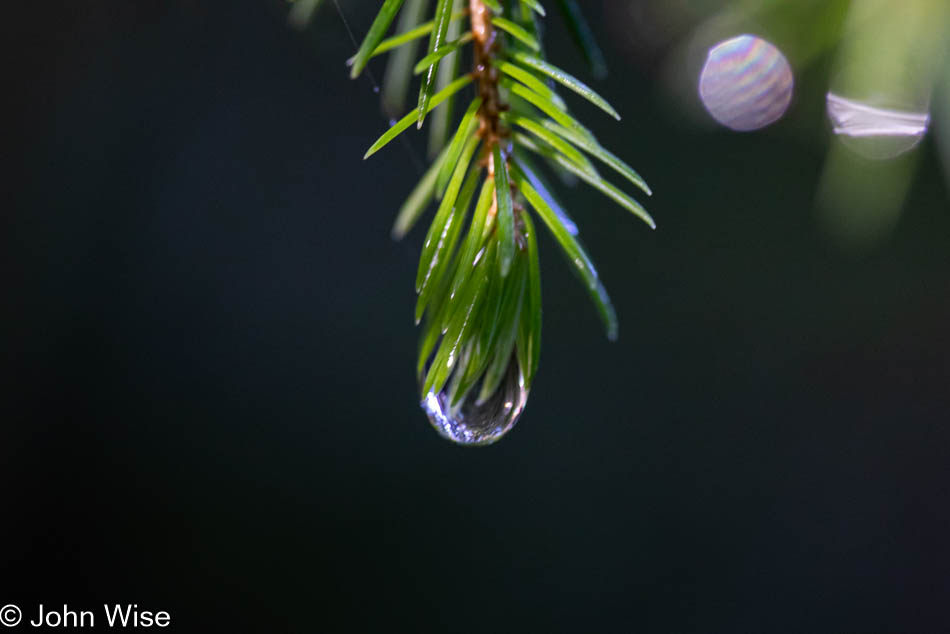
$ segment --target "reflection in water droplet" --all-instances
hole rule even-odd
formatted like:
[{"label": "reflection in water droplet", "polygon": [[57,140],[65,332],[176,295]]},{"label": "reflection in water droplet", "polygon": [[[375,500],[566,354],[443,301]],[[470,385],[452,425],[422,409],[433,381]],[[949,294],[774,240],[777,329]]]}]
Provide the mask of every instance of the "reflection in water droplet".
[{"label": "reflection in water droplet", "polygon": [[794,80],[791,69],[786,59],[776,47],[762,39],[751,35],[742,35],[722,42],[710,50],[700,76],[699,91],[703,103],[708,111],[719,123],[736,131],[748,131],[760,129],[774,122],[784,114],[791,100]]},{"label": "reflection in water droplet", "polygon": [[524,409],[529,393],[524,386],[524,380],[517,361],[513,358],[501,383],[493,395],[482,404],[476,404],[479,389],[472,389],[455,410],[450,410],[446,390],[437,394],[430,392],[421,404],[432,425],[441,436],[454,442],[465,445],[487,445],[497,441],[514,427]]},{"label": "reflection in water droplet", "polygon": [[833,132],[841,138],[850,149],[867,158],[878,159],[893,158],[915,147],[927,131],[930,118],[927,112],[919,113],[874,107],[866,103],[844,98],[829,92],[827,96],[827,112],[833,126]]}]

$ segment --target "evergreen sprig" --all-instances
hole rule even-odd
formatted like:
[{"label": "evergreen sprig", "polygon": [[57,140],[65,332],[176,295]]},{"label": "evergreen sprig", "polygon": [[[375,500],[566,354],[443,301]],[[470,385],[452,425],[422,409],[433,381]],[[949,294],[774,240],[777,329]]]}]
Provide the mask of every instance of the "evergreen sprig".
[{"label": "evergreen sprig", "polygon": [[[417,367],[423,400],[440,394],[450,413],[467,401],[476,408],[492,399],[513,367],[517,366],[525,392],[531,385],[538,367],[541,329],[540,271],[532,211],[558,243],[588,291],[611,340],[618,336],[615,310],[591,260],[576,238],[577,228],[554,195],[535,158],[555,174],[573,174],[654,227],[653,220],[638,202],[603,177],[592,158],[649,196],[648,185],[630,166],[603,147],[590,131],[571,115],[557,88],[568,89],[619,121],[619,113],[589,86],[544,59],[539,20],[547,12],[538,0],[436,0],[432,10],[430,0],[385,0],[356,55],[350,61],[352,78],[359,76],[371,58],[384,52],[393,54],[384,81],[383,100],[388,112],[405,106],[406,89],[415,74],[421,77],[417,106],[386,131],[366,152],[365,158],[379,151],[405,130],[441,116],[430,124],[430,149],[434,161],[401,207],[392,233],[396,239],[405,236],[432,202],[438,203],[423,244],[416,281],[416,322],[424,319]],[[603,73],[603,58],[574,0],[557,0],[557,5],[596,76]],[[454,102],[464,96],[469,101],[450,134]],[[416,60],[418,39],[428,36],[428,45]],[[462,55],[470,55],[470,71],[460,74]],[[399,13],[398,33],[386,36]]]}]

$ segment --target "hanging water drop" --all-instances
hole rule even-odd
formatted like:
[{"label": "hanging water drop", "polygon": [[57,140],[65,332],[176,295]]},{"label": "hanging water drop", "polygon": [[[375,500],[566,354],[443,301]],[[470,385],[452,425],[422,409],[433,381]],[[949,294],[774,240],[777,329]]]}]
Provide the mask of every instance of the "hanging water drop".
[{"label": "hanging water drop", "polygon": [[456,408],[449,408],[448,387],[438,393],[430,392],[423,400],[421,405],[432,425],[441,436],[458,444],[475,446],[492,444],[501,438],[514,427],[524,409],[529,392],[525,387],[523,375],[514,356],[502,381],[492,396],[482,403],[477,402],[479,389],[472,389]]}]

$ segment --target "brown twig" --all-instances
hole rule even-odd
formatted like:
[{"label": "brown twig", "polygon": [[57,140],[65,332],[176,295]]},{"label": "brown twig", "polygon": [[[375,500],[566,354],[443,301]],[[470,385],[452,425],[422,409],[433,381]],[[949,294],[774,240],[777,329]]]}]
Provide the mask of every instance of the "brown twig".
[{"label": "brown twig", "polygon": [[[493,61],[498,51],[497,33],[491,22],[491,11],[482,0],[470,0],[469,11],[473,36],[473,76],[476,82],[476,89],[483,102],[478,113],[480,123],[478,133],[485,142],[482,160],[487,167],[490,178],[494,176],[494,166],[491,158],[493,146],[498,143],[502,155],[507,162],[511,152],[508,130],[501,124],[500,115],[510,107],[501,101],[499,90],[500,74]],[[515,210],[516,230],[515,234],[521,248],[522,229],[519,216],[521,209],[518,205]],[[489,211],[489,217],[493,216],[497,209],[497,196]],[[517,188],[511,183],[512,195]]]},{"label": "brown twig", "polygon": [[474,42],[473,47],[474,51],[473,76],[476,82],[476,88],[483,101],[478,114],[480,121],[479,135],[485,140],[486,147],[490,149],[496,143],[506,143],[507,132],[500,123],[500,114],[509,107],[500,100],[499,89],[499,70],[492,64],[498,50],[497,33],[491,22],[491,11],[482,0],[471,0],[469,9]]}]

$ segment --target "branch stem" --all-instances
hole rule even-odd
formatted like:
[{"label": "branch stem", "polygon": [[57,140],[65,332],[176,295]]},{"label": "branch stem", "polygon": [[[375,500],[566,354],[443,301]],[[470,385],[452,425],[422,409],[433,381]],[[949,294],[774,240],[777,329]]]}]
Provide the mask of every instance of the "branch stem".
[{"label": "branch stem", "polygon": [[[490,178],[494,179],[494,163],[491,158],[493,147],[497,144],[506,165],[511,155],[510,131],[501,123],[501,113],[508,110],[509,106],[501,100],[499,85],[501,73],[493,63],[499,50],[498,33],[491,23],[492,10],[481,0],[469,0],[469,9],[473,38],[473,75],[478,93],[483,101],[478,113],[479,121],[478,135],[485,140],[483,160]],[[517,247],[524,249],[523,225],[520,216],[522,209],[517,203],[513,208],[515,224],[514,231]],[[497,193],[496,191],[487,217],[494,218],[498,208]],[[513,180],[510,185],[513,194],[517,191]]]},{"label": "branch stem", "polygon": [[469,0],[469,10],[474,41],[473,70],[477,90],[483,101],[478,114],[480,121],[479,134],[485,141],[490,154],[491,146],[508,136],[500,121],[500,114],[509,107],[501,102],[499,91],[500,71],[492,64],[498,50],[497,32],[491,22],[491,11],[482,0]]}]

